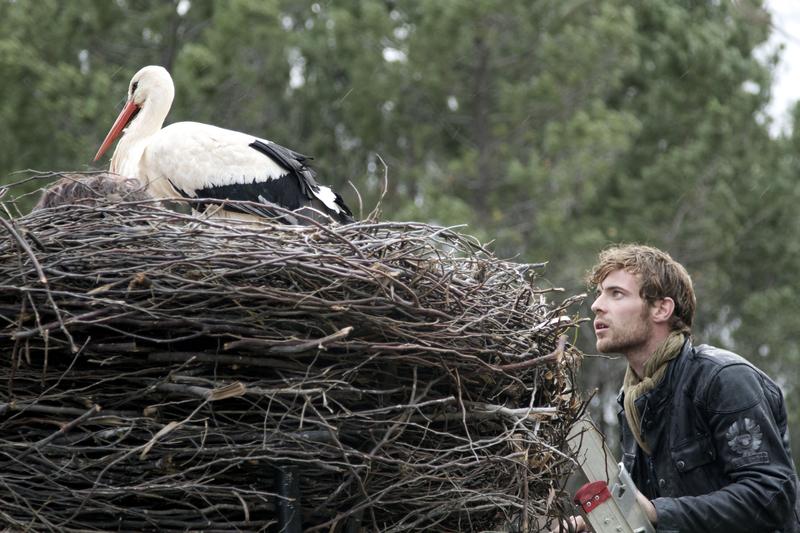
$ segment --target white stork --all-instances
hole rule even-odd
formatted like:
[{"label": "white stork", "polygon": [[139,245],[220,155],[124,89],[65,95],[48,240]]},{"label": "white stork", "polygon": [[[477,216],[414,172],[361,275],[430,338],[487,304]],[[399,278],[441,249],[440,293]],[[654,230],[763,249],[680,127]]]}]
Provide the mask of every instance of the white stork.
[{"label": "white stork", "polygon": [[[127,102],[104,140],[95,157],[95,162],[104,154],[117,137],[125,130],[111,158],[110,171],[140,180],[154,198],[172,198],[179,197],[209,199],[209,204],[222,205],[222,215],[234,218],[249,218],[253,215],[275,217],[291,223],[297,223],[297,219],[273,209],[275,205],[307,214],[320,212],[339,222],[353,222],[352,214],[338,193],[317,183],[314,171],[305,163],[310,158],[267,140],[243,133],[196,122],[178,122],[161,129],[174,97],[174,84],[167,70],[159,66],[146,66],[136,73],[130,82]],[[223,200],[244,200],[260,203],[257,207],[240,207],[227,204]],[[208,204],[196,207],[203,211]]]}]

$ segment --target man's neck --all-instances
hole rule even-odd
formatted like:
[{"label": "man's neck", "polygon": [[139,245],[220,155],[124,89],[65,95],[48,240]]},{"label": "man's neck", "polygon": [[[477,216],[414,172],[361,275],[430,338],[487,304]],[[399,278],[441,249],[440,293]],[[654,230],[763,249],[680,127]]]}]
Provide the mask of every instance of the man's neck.
[{"label": "man's neck", "polygon": [[667,331],[652,335],[647,342],[632,350],[624,354],[627,360],[629,365],[636,375],[641,379],[644,375],[644,368],[646,363],[660,345],[664,343],[670,332]]}]

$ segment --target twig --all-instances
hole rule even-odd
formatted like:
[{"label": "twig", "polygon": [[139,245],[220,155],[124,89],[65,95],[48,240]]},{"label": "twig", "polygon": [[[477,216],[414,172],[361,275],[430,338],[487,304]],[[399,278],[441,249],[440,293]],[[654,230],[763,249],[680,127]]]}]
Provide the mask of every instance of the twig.
[{"label": "twig", "polygon": [[39,451],[45,446],[60,436],[65,434],[74,428],[93,417],[95,415],[100,412],[101,409],[99,405],[94,405],[94,406],[77,418],[65,424],[57,431],[45,438],[38,441],[26,450],[22,452],[17,456],[17,460],[21,460],[29,454],[35,451]]}]

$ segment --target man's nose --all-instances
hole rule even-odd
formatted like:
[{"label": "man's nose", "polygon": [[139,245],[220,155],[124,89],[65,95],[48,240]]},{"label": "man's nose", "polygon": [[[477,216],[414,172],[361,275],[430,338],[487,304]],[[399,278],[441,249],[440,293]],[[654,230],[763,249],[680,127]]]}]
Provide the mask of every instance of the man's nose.
[{"label": "man's nose", "polygon": [[591,310],[596,314],[601,310],[602,302],[601,303],[602,295],[597,297],[594,301],[591,306]]}]

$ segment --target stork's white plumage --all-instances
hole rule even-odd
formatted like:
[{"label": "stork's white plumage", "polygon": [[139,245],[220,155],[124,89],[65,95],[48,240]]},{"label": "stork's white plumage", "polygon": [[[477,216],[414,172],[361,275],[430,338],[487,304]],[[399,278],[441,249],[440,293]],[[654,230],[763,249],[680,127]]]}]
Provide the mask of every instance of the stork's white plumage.
[{"label": "stork's white plumage", "polygon": [[[130,83],[127,102],[95,156],[95,162],[125,130],[111,158],[110,172],[139,179],[154,198],[188,197],[210,199],[209,203],[220,204],[225,200],[245,200],[259,203],[258,207],[247,207],[243,212],[265,216],[280,216],[283,220],[296,221],[274,210],[275,205],[292,210],[311,209],[325,214],[339,222],[353,221],[351,212],[338,194],[328,187],[317,184],[314,171],[306,164],[308,157],[265,139],[239,132],[195,122],[179,122],[161,129],[174,97],[174,86],[170,74],[161,66],[146,66],[136,73]],[[223,203],[222,210],[242,212],[242,208]]]}]

